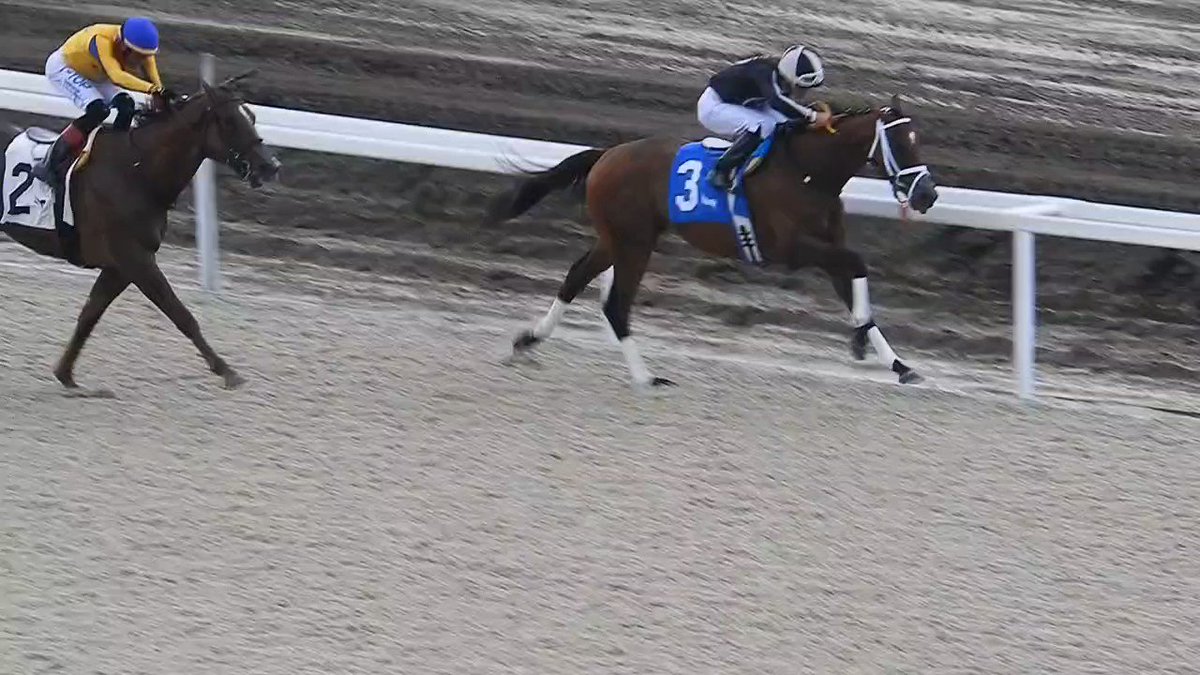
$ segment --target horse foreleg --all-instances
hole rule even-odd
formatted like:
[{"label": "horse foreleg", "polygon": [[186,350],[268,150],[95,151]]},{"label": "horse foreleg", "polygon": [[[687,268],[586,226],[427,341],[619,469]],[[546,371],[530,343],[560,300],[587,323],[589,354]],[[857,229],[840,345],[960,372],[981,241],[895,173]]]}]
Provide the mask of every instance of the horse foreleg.
[{"label": "horse foreleg", "polygon": [[93,285],[78,318],[74,332],[57,365],[54,370],[54,375],[63,386],[73,389],[77,387],[73,374],[75,363],[93,329],[112,302],[123,292],[130,282],[123,274],[113,268],[104,268],[100,273]]},{"label": "horse foreleg", "polygon": [[614,262],[612,284],[604,304],[604,313],[624,355],[633,385],[637,388],[674,385],[673,381],[652,375],[643,360],[631,334],[629,323],[632,305],[653,250],[653,242],[635,246],[617,255]]},{"label": "horse foreleg", "polygon": [[[853,317],[853,302],[852,277],[848,274],[840,274],[836,275],[831,273],[830,277],[835,291]],[[855,360],[862,361],[866,358],[867,333],[856,330],[852,336],[851,345],[851,351]]]},{"label": "horse foreleg", "polygon": [[[598,244],[572,264],[548,312],[529,329],[523,331],[514,338],[513,345],[514,353],[530,350],[549,337],[557,327],[568,306],[598,275],[612,265],[611,256]],[[602,304],[605,300],[608,290],[602,290]]]},{"label": "horse foreleg", "polygon": [[133,282],[151,302],[173,322],[180,332],[190,339],[206,361],[210,370],[215,374],[222,377],[226,388],[233,389],[243,384],[245,380],[216,353],[203,337],[197,321],[176,295],[167,279],[152,257],[151,258],[132,265],[129,272]]},{"label": "horse foreleg", "polygon": [[[860,361],[865,360],[868,340],[867,331],[859,330],[860,324],[854,317],[854,302],[853,279],[859,272],[865,277],[867,272],[865,264],[861,259],[853,260],[846,256],[838,257],[833,251],[846,248],[846,232],[844,222],[844,206],[840,198],[832,203],[828,214],[827,229],[826,233],[828,248],[825,254],[834,264],[827,269],[836,293],[851,314],[855,330],[852,335],[851,350],[854,359]],[[869,313],[869,299],[866,303]]]},{"label": "horse foreleg", "polygon": [[869,340],[880,364],[891,369],[898,377],[901,384],[915,384],[921,382],[923,378],[897,356],[873,318],[873,313],[870,303],[867,275],[852,277],[851,284],[852,299],[851,312],[855,324],[854,345],[860,345]]},{"label": "horse foreleg", "polygon": [[810,240],[804,242],[798,256],[801,263],[816,264],[828,273],[838,294],[847,305],[851,314],[854,330],[851,346],[855,359],[864,359],[866,344],[870,343],[880,364],[892,370],[903,384],[919,383],[923,378],[897,356],[873,318],[873,312],[870,301],[867,268],[862,256],[856,252],[846,248]]}]

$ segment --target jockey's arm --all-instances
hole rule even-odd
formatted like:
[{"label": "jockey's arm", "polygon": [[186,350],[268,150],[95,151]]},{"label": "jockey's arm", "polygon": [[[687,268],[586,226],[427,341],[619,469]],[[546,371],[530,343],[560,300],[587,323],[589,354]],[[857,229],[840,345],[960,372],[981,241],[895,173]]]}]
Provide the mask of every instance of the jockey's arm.
[{"label": "jockey's arm", "polygon": [[791,119],[804,119],[811,123],[817,119],[817,111],[794,100],[781,88],[772,70],[771,72],[764,72],[759,85],[771,108]]},{"label": "jockey's arm", "polygon": [[160,87],[145,81],[127,72],[116,56],[114,44],[110,41],[97,39],[96,44],[100,62],[107,76],[113,84],[123,89],[148,94]]},{"label": "jockey's arm", "polygon": [[158,89],[162,90],[164,86],[158,69],[156,56],[152,55],[145,56],[144,64],[145,72],[149,79]]}]

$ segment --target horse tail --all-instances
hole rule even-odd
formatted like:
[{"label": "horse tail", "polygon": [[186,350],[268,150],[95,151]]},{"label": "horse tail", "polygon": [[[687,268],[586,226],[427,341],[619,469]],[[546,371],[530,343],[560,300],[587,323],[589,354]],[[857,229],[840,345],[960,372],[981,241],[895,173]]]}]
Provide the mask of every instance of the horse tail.
[{"label": "horse tail", "polygon": [[494,199],[488,209],[484,220],[485,224],[494,224],[520,216],[542,200],[551,192],[571,188],[578,189],[582,187],[591,169],[605,153],[606,149],[591,148],[568,157],[554,167],[545,170],[521,171],[528,177],[513,189],[499,195]]}]

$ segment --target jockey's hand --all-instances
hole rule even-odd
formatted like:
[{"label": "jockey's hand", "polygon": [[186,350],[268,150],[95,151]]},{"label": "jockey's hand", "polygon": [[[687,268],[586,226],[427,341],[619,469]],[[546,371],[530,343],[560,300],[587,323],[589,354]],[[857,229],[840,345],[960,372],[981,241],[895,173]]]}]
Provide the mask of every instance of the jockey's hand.
[{"label": "jockey's hand", "polygon": [[817,111],[815,118],[810,125],[811,128],[824,128],[830,126],[832,119],[832,114],[827,111]]},{"label": "jockey's hand", "polygon": [[171,89],[164,87],[156,94],[168,103],[175,103],[179,98],[178,93]]},{"label": "jockey's hand", "polygon": [[173,91],[165,87],[163,88],[157,88],[151,92],[152,97],[150,105],[152,109],[161,112],[169,111],[178,99],[178,95]]}]

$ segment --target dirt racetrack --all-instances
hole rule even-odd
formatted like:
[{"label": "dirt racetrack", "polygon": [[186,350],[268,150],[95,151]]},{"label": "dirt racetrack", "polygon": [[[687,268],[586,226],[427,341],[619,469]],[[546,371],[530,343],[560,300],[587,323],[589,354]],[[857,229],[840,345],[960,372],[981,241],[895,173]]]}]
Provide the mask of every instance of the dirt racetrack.
[{"label": "dirt racetrack", "polygon": [[[230,262],[231,293],[218,303],[186,291],[215,347],[251,378],[246,389],[225,393],[166,321],[134,294],[117,302],[79,365],[80,382],[117,398],[65,399],[47,374],[89,279],[48,269],[11,245],[0,248],[2,398],[0,671],[7,673],[469,673],[1190,672],[1200,659],[1196,503],[1200,469],[1194,446],[1200,421],[1122,405],[1023,408],[990,392],[997,373],[916,356],[935,378],[930,387],[901,389],[877,371],[846,370],[839,342],[797,333],[750,341],[716,322],[692,320],[654,311],[642,322],[649,360],[684,385],[659,397],[628,392],[618,352],[601,342],[594,293],[580,305],[534,367],[498,364],[515,316],[529,311],[524,296],[245,259]],[[1050,385],[1069,388],[1081,376],[1051,370]],[[1200,396],[1162,391],[1164,399],[1200,401]],[[171,276],[186,279],[192,272],[172,263]]]},{"label": "dirt racetrack", "polygon": [[[48,375],[85,293],[88,279],[0,242],[0,673],[964,672],[1187,672],[1196,670],[1197,524],[1200,284],[1189,261],[1138,248],[1040,238],[1041,361],[1050,407],[1022,409],[1008,401],[1008,246],[1001,238],[874,220],[854,221],[852,238],[869,258],[880,319],[898,349],[932,377],[928,387],[900,391],[883,373],[847,366],[845,317],[820,275],[750,271],[700,257],[672,238],[663,243],[633,316],[651,361],[685,386],[659,398],[627,393],[620,358],[600,340],[590,294],[534,367],[497,366],[507,336],[538,314],[590,237],[573,204],[559,199],[498,230],[475,227],[482,200],[509,183],[500,177],[286,151],[284,181],[257,195],[223,178],[221,203],[229,298],[205,303],[186,291],[215,347],[252,378],[248,389],[221,392],[181,338],[135,294],[120,300],[80,362],[79,379],[118,398],[63,398]],[[136,3],[164,25],[166,77],[190,83],[197,51],[215,51],[226,71],[260,67],[249,97],[259,103],[546,139],[602,143],[663,131],[692,133],[692,104],[707,71],[725,59],[803,39],[823,47],[839,96],[905,92],[922,122],[927,156],[943,184],[1055,194],[1162,208],[1198,210],[1200,13],[1191,2],[807,2],[803,4],[518,1],[154,2]],[[0,1],[0,67],[34,71],[70,29],[122,13],[119,7]],[[172,244],[190,245],[187,195],[174,221]],[[194,279],[185,249],[169,249],[172,279]],[[0,124],[48,121],[0,111]]]}]

